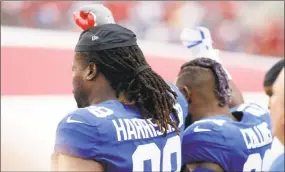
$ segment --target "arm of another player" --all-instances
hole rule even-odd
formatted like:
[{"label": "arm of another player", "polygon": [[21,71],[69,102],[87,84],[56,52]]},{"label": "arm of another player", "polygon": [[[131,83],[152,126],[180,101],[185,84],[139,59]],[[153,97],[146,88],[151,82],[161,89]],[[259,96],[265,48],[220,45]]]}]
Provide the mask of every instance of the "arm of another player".
[{"label": "arm of another player", "polygon": [[232,108],[240,105],[244,103],[244,99],[242,94],[240,90],[238,88],[233,80],[231,75],[228,70],[223,66],[225,65],[222,65],[219,55],[219,50],[214,49],[213,54],[214,55],[210,57],[215,60],[221,64],[229,80],[229,85],[232,91],[232,99],[229,105],[230,108]]},{"label": "arm of another player", "polygon": [[84,159],[73,156],[68,155],[64,154],[55,154],[56,158],[54,162],[53,160],[52,167],[52,171],[104,171],[104,170],[103,166],[99,163],[93,160]]},{"label": "arm of another player", "polygon": [[[189,49],[191,53],[193,58],[199,58],[203,57],[206,58],[210,58],[222,64],[220,59],[219,54],[219,50],[213,48],[212,43],[213,43],[210,31],[208,28],[202,27],[197,27],[195,28],[185,28],[182,32],[180,36],[180,39],[183,45]],[[224,70],[226,73],[229,79],[230,86],[232,90],[232,101],[230,105],[230,107],[234,107],[236,106],[244,103],[244,100],[241,92],[234,83],[230,74],[225,68],[223,65],[222,65]]]},{"label": "arm of another player", "polygon": [[99,144],[97,140],[96,127],[88,125],[81,119],[75,115],[70,115],[63,119],[58,126],[56,134],[56,141],[54,149],[54,153],[52,156],[52,171],[104,171],[103,167],[100,163],[96,161],[99,155],[99,146],[96,146]]},{"label": "arm of another player", "polygon": [[231,80],[229,81],[230,87],[232,90],[232,100],[229,106],[230,108],[238,106],[244,103],[244,99],[242,94],[241,92],[233,81],[234,80]]},{"label": "arm of another player", "polygon": [[187,167],[190,172],[224,172],[224,171],[218,164],[210,162],[202,162],[200,163],[195,163],[187,164]]}]

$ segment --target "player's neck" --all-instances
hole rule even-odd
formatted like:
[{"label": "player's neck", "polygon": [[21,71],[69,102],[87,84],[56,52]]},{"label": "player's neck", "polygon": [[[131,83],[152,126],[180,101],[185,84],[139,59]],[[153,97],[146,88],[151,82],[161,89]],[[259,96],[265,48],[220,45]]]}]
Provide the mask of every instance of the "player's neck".
[{"label": "player's neck", "polygon": [[285,135],[281,134],[277,136],[276,136],[280,142],[281,143],[283,143],[281,144],[285,146],[284,143],[284,136]]},{"label": "player's neck", "polygon": [[196,119],[199,120],[203,118],[210,117],[218,115],[226,115],[230,117],[231,119],[236,120],[232,114],[231,113],[229,108],[227,107],[220,107],[215,104],[209,104],[205,106],[205,104],[201,105],[203,106],[196,106],[195,109],[192,110],[195,111],[195,116],[196,116],[200,119]]},{"label": "player's neck", "polygon": [[93,89],[89,95],[89,98],[88,98],[90,106],[92,104],[96,104],[106,101],[110,100],[114,100],[118,99],[116,97],[115,91],[109,86],[105,86],[107,85],[103,86],[102,87]]}]

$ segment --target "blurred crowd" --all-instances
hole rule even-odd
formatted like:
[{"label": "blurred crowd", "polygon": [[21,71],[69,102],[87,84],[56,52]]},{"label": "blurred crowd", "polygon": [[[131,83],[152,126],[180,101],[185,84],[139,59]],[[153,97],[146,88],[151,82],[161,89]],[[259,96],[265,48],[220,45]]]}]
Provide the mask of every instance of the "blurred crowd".
[{"label": "blurred crowd", "polygon": [[93,3],[102,3],[111,10],[117,23],[124,25],[134,31],[140,39],[169,42],[174,43],[179,43],[180,32],[185,27],[194,27],[198,25],[210,28],[212,33],[215,47],[224,50],[249,53],[272,56],[284,57],[284,1],[186,1],[182,1],[178,2],[174,1],[101,1],[92,2],[90,1],[1,1],[1,25],[20,26],[35,28],[40,28],[57,30],[79,30],[75,25],[72,18],[72,12],[76,11],[81,5]]}]

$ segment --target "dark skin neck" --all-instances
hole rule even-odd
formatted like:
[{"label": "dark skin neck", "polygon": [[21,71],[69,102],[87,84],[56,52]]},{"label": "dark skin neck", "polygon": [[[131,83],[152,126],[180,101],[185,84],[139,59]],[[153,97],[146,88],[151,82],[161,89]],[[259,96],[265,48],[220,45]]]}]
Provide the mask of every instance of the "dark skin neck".
[{"label": "dark skin neck", "polygon": [[[237,121],[237,120],[232,114],[230,111],[229,105],[226,105],[222,107],[219,105],[219,101],[214,94],[212,94],[207,90],[197,90],[199,91],[192,90],[192,95],[190,107],[191,113],[195,115],[191,116],[193,121],[197,121],[203,118],[219,115],[226,115],[230,118],[235,121]],[[207,93],[209,94],[204,94]]]},{"label": "dark skin neck", "polygon": [[236,121],[237,119],[232,115],[228,106],[220,107],[218,104],[218,102],[214,103],[208,103],[208,104],[204,102],[205,103],[196,103],[192,102],[193,104],[193,106],[191,106],[193,114],[195,114],[193,118],[193,121],[197,121],[203,118],[214,116],[219,115],[217,114],[225,115],[229,116],[231,119]]},{"label": "dark skin neck", "polygon": [[111,87],[107,80],[100,74],[102,76],[99,76],[95,79],[100,80],[100,81],[95,84],[97,85],[90,84],[89,88],[90,87],[94,89],[89,89],[91,90],[88,95],[88,101],[90,105],[93,104],[97,104],[105,101],[112,100],[117,100],[115,91]]}]

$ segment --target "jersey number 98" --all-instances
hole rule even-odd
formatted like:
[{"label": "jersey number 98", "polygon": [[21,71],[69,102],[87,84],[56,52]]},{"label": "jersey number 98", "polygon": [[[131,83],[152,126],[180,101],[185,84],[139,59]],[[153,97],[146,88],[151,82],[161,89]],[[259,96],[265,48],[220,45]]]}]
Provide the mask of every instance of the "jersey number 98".
[{"label": "jersey number 98", "polygon": [[[142,145],[139,145],[135,151],[132,156],[133,164],[133,171],[149,171],[147,170],[156,171],[180,171],[181,163],[181,141],[179,136],[178,135],[168,139],[163,149],[161,151],[155,143],[151,143]],[[151,166],[150,168],[152,169],[145,169],[145,163],[146,161],[150,161]],[[172,160],[172,156],[175,152],[176,156],[176,158],[173,163]],[[160,167],[162,162],[162,170]]]},{"label": "jersey number 98", "polygon": [[262,171],[264,169],[263,164],[264,166],[264,161],[271,155],[269,155],[271,150],[269,149],[268,149],[265,151],[264,158],[263,160],[261,156],[259,153],[251,154],[249,155],[247,160],[244,165],[243,170],[245,172],[249,172],[253,170],[258,171]]}]

